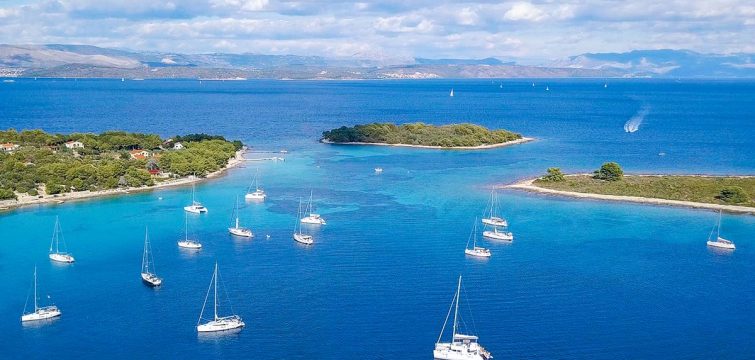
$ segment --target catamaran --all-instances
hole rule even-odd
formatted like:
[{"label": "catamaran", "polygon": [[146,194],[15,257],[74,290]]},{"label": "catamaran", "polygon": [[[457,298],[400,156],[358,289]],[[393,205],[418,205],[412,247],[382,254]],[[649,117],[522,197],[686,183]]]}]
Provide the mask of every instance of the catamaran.
[{"label": "catamaran", "polygon": [[308,213],[309,215],[300,219],[301,223],[310,224],[323,225],[327,224],[320,214],[314,213],[313,202],[313,196],[311,191],[308,205],[305,214]]},{"label": "catamaran", "polygon": [[183,248],[196,250],[201,249],[202,245],[199,241],[194,240],[190,240],[188,237],[188,213],[185,217],[185,237],[183,240],[179,240],[178,243],[177,243],[179,247]]},{"label": "catamaran", "polygon": [[[21,322],[35,321],[49,319],[61,316],[62,312],[54,305],[51,305],[42,307],[38,307],[37,285],[37,270],[35,265],[34,274],[34,311],[29,313],[26,312],[26,303],[21,318]],[[28,302],[28,296],[27,299]]]},{"label": "catamaran", "polygon": [[[259,172],[258,169],[252,183],[249,188],[245,197],[246,200],[251,200],[264,201],[266,197],[265,191],[260,188],[259,183]],[[252,189],[256,189],[253,192]]]},{"label": "catamaran", "polygon": [[209,210],[201,204],[202,203],[196,201],[195,198],[195,187],[193,183],[192,186],[192,204],[183,208],[187,212],[199,214],[201,213],[205,213]]},{"label": "catamaran", "polygon": [[[218,315],[218,290],[217,290],[219,278],[218,266],[216,262],[210,285],[208,289],[196,328],[198,332],[215,332],[239,329],[246,325],[238,315],[233,315],[222,317]],[[214,315],[212,320],[204,319],[203,320],[203,315],[211,289],[214,291]],[[207,322],[201,322],[204,320]]]},{"label": "catamaran", "polygon": [[63,244],[62,246],[63,252],[60,245],[62,236],[61,235],[61,229],[57,215],[56,219],[54,231],[49,251],[49,258],[54,261],[58,262],[69,263],[73,263],[75,260],[73,256],[67,253],[64,239],[62,240]]},{"label": "catamaran", "polygon": [[[476,244],[477,236],[477,220],[475,219],[474,227],[473,231],[470,235],[470,237],[467,242],[465,249],[465,254],[472,256],[481,257],[490,257],[491,255],[490,250],[482,247],[478,247]],[[469,244],[471,240],[473,245],[470,249]]]},{"label": "catamaran", "polygon": [[248,237],[250,238],[254,236],[251,230],[252,229],[241,227],[239,223],[239,212],[238,197],[236,200],[236,204],[234,212],[235,218],[235,225],[228,228],[229,233],[236,236],[243,237]]},{"label": "catamaran", "polygon": [[[300,221],[296,221],[293,235],[293,239],[298,242],[307,245],[313,245],[313,237],[310,235],[302,233],[301,224],[300,226]],[[297,214],[297,219],[301,219],[301,200],[300,198]]]},{"label": "catamaran", "polygon": [[[458,326],[458,315],[462,277],[459,276],[457,290],[448,313],[439,337],[435,345],[433,355],[435,360],[487,360],[492,358],[491,354],[477,342],[478,337],[473,335],[466,335],[457,332]],[[454,309],[453,329],[451,342],[440,342],[452,309]]]},{"label": "catamaran", "polygon": [[[736,246],[732,241],[720,237],[721,215],[721,211],[719,211],[719,216],[717,225],[712,229],[707,242],[707,246],[723,249],[730,250],[735,250]],[[716,233],[716,237],[714,241],[713,234],[714,230]]]},{"label": "catamaran", "polygon": [[499,231],[497,227],[493,227],[493,229],[492,230],[488,230],[483,232],[483,237],[492,239],[496,240],[513,241],[513,234],[512,232],[504,231]]},{"label": "catamaran", "polygon": [[159,287],[162,283],[162,279],[155,274],[154,267],[154,261],[148,235],[148,231],[145,227],[145,239],[143,256],[142,260],[141,275],[142,280],[148,285],[154,287]]},{"label": "catamaran", "polygon": [[508,224],[506,220],[498,215],[498,199],[497,194],[494,189],[491,193],[491,197],[489,206],[486,210],[485,217],[482,218],[482,223],[486,225],[506,227]]}]

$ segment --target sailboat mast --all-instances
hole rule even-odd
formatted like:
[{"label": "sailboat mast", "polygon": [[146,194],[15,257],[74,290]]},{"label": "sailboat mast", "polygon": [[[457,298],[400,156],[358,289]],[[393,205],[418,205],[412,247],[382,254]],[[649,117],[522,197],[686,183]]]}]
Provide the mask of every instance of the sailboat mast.
[{"label": "sailboat mast", "polygon": [[218,274],[217,276],[218,270],[218,266],[216,261],[214,276],[213,274],[214,282],[214,319],[216,320],[218,319],[217,310],[217,292]]},{"label": "sailboat mast", "polygon": [[185,214],[185,240],[188,241],[188,214]]},{"label": "sailboat mast", "polygon": [[459,279],[455,303],[454,320],[453,326],[453,330],[451,342],[452,344],[455,340],[456,330],[457,329],[458,313],[459,302],[460,292],[461,280],[462,278],[460,274]]},{"label": "sailboat mast", "polygon": [[35,313],[38,309],[37,296],[37,269],[35,265],[34,278],[34,303]]},{"label": "sailboat mast", "polygon": [[720,239],[720,232],[722,211],[720,209],[719,214],[719,216],[717,230],[717,239],[716,239],[717,241],[719,237]]}]

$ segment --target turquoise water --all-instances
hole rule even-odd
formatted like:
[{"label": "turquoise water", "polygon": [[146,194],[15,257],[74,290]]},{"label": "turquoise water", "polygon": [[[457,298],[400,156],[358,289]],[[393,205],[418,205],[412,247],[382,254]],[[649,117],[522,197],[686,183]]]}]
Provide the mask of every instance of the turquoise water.
[{"label": "turquoise water", "polygon": [[[428,359],[448,309],[458,274],[464,274],[463,312],[465,323],[496,358],[637,358],[713,358],[746,359],[755,357],[755,243],[755,217],[723,214],[724,236],[737,242],[737,251],[729,255],[709,251],[704,243],[717,214],[702,210],[563,199],[506,191],[499,196],[516,238],[512,244],[482,241],[494,253],[488,261],[468,258],[462,252],[474,219],[485,207],[490,185],[538,175],[551,165],[569,172],[590,171],[605,161],[619,161],[628,172],[751,174],[755,171],[755,82],[709,82],[611,81],[548,81],[549,93],[527,81],[503,81],[504,88],[486,81],[341,82],[252,82],[20,80],[0,86],[0,128],[38,128],[61,132],[120,129],[156,132],[166,136],[189,132],[222,133],[261,150],[289,149],[285,162],[250,162],[223,177],[197,185],[196,196],[211,210],[205,215],[189,217],[189,232],[205,244],[198,254],[178,250],[176,241],[183,236],[184,206],[192,199],[190,186],[83,202],[25,208],[0,215],[0,325],[2,358],[44,357],[83,358],[251,357],[267,359]],[[369,121],[420,121],[440,124],[467,120],[518,131],[539,141],[514,147],[468,152],[322,145],[314,141],[324,129]],[[237,335],[199,338],[194,329],[216,260],[231,304],[248,326]],[[50,294],[64,315],[43,327],[25,327],[18,322],[37,263],[42,294]],[[243,204],[242,222],[250,225],[257,236],[251,240],[232,239],[227,233],[236,196],[242,196],[257,168],[268,196],[267,202]],[[311,192],[328,225],[314,231],[315,245],[308,248],[291,240],[298,200]],[[157,291],[143,286],[139,275],[145,225],[149,227],[157,271],[165,283]],[[66,243],[78,262],[68,266],[52,265],[46,256],[56,215],[60,217]],[[624,124],[645,107],[649,110],[636,133],[624,133]],[[383,175],[374,175],[376,165],[385,168]]]}]

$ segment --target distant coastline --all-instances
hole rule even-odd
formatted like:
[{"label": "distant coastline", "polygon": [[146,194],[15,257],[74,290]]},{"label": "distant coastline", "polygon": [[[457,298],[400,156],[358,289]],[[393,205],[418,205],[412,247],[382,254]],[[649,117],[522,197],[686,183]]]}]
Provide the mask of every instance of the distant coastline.
[{"label": "distant coastline", "polygon": [[163,181],[150,186],[130,187],[92,191],[69,192],[64,194],[35,196],[27,195],[21,196],[16,200],[0,200],[0,213],[17,209],[23,207],[34,205],[55,204],[59,204],[71,201],[79,201],[103,197],[123,195],[132,193],[156,190],[164,188],[188,185],[199,182],[218,177],[228,170],[240,165],[245,160],[243,156],[244,150],[239,150],[228,162],[224,167],[216,171],[209,173],[204,177],[189,176]]},{"label": "distant coastline", "polygon": [[523,138],[502,143],[481,145],[477,146],[466,146],[448,147],[424,145],[402,144],[377,143],[361,142],[334,142],[322,139],[319,141],[326,144],[339,145],[351,145],[372,146],[370,145],[379,146],[402,147],[417,148],[451,150],[472,150],[489,149],[503,147],[520,144],[536,140],[535,138],[527,137],[521,137]]},{"label": "distant coastline", "polygon": [[[693,208],[715,210],[720,210],[728,212],[755,215],[755,207],[742,206],[738,205],[718,204],[689,201],[675,200],[648,197],[615,195],[599,194],[551,189],[535,185],[534,182],[540,178],[533,178],[522,180],[513,184],[495,186],[498,188],[520,190],[548,195],[562,196],[575,198],[637,203],[656,205],[662,205]],[[708,177],[716,177],[707,175],[676,175],[674,176],[695,177],[699,178]],[[630,175],[641,177],[660,177],[669,175],[655,175],[648,174],[644,175]],[[754,176],[732,176],[732,178],[753,178]],[[588,176],[592,174],[576,174],[567,176]]]}]

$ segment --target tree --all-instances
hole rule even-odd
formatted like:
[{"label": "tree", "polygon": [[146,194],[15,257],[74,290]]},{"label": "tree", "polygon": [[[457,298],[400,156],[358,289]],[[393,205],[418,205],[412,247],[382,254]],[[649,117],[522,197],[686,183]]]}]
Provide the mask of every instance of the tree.
[{"label": "tree", "polygon": [[720,193],[719,197],[722,201],[730,203],[741,203],[749,201],[749,196],[744,189],[738,186],[727,186],[722,189]]},{"label": "tree", "polygon": [[617,162],[607,162],[602,165],[600,169],[595,171],[593,177],[596,179],[608,181],[616,181],[620,180],[623,176],[623,171]]},{"label": "tree", "polygon": [[547,169],[547,174],[541,178],[541,180],[551,182],[561,182],[565,180],[564,174],[561,172],[560,168],[552,167]]},{"label": "tree", "polygon": [[4,188],[0,188],[0,200],[9,200],[13,199],[13,200],[17,199],[17,196],[12,190]]}]

